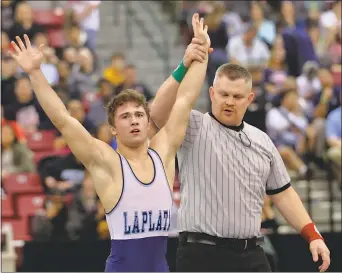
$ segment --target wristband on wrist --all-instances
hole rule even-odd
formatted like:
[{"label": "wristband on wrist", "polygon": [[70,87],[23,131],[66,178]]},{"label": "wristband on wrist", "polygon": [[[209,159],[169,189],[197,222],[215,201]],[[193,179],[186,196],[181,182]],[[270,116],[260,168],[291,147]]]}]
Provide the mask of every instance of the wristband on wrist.
[{"label": "wristband on wrist", "polygon": [[186,74],[188,69],[185,66],[183,62],[183,60],[179,65],[172,73],[173,78],[179,83],[182,81]]},{"label": "wristband on wrist", "polygon": [[314,223],[309,223],[303,227],[301,231],[301,235],[306,241],[310,243],[311,241],[319,239],[324,240],[323,238],[317,229]]}]

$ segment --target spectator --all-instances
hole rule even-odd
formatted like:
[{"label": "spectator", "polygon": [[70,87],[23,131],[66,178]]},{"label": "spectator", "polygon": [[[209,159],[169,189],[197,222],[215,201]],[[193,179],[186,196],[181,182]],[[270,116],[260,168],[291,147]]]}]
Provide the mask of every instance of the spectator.
[{"label": "spectator", "polygon": [[50,85],[54,85],[58,82],[59,78],[58,72],[56,66],[58,62],[58,59],[55,54],[55,49],[51,48],[49,45],[48,36],[44,33],[37,33],[33,41],[33,45],[38,48],[41,44],[45,45],[43,55],[44,53],[44,59],[41,66],[42,71],[47,79]]},{"label": "spectator", "polygon": [[42,32],[44,32],[44,29],[39,25],[35,23],[34,24],[33,12],[32,8],[29,3],[30,2],[22,2],[17,5],[15,12],[15,22],[14,24],[9,31],[9,38],[12,42],[13,39],[14,41],[16,36],[23,37],[24,34],[27,34],[30,40],[33,40],[36,34]]},{"label": "spectator", "polygon": [[233,37],[229,40],[227,48],[228,54],[228,58],[230,62],[234,62],[244,66],[266,66],[267,62],[268,62],[270,57],[270,53],[268,48],[266,44],[257,37],[256,36],[257,32],[257,28],[253,25],[249,25],[243,34]]},{"label": "spectator", "polygon": [[109,125],[106,123],[98,126],[96,136],[96,138],[106,143],[112,147],[115,151],[117,148],[117,144],[116,140],[113,136]]},{"label": "spectator", "polygon": [[6,56],[2,56],[1,65],[2,63],[1,78],[1,103],[3,106],[7,106],[15,102],[16,102],[16,96],[14,91],[15,89],[16,76],[17,66],[14,60],[9,57]]},{"label": "spectator", "polygon": [[[340,68],[341,67],[342,57],[342,46],[341,29],[336,30],[338,31],[331,30],[329,34],[331,35],[328,38],[327,36],[328,42],[328,53],[331,58],[332,64],[333,65],[337,64]],[[330,41],[331,39],[331,43],[329,43]]]},{"label": "spectator", "polygon": [[[243,0],[241,1],[225,1],[225,5],[227,9],[234,13],[238,14],[242,24],[245,22],[247,22],[249,19],[249,2],[251,1]],[[241,33],[242,32],[238,33],[241,34]]]},{"label": "spectator", "polygon": [[287,28],[291,30],[301,30],[305,28],[305,23],[302,19],[296,18],[296,10],[292,1],[282,1],[281,3],[280,12],[282,24]]},{"label": "spectator", "polygon": [[62,59],[66,61],[70,66],[72,69],[72,67],[75,63],[77,58],[78,53],[76,48],[72,46],[68,46],[64,48],[63,53],[63,57]]},{"label": "spectator", "polygon": [[82,96],[84,92],[94,92],[96,89],[98,78],[96,74],[95,66],[94,61],[94,57],[91,51],[87,47],[79,49],[77,58],[70,77],[70,84],[72,92],[79,92]]},{"label": "spectator", "polygon": [[[71,116],[80,122],[83,126],[89,133],[94,134],[96,129],[96,127],[93,122],[89,120],[86,116],[85,110],[83,105],[82,105],[81,101],[77,100],[70,100],[68,103],[67,107],[69,112]],[[55,149],[61,150],[67,148],[66,143],[64,139],[61,135],[60,132],[57,132],[57,137],[56,137],[54,145]]]},{"label": "spectator", "polygon": [[3,57],[8,56],[8,51],[13,49],[11,44],[10,43],[9,38],[6,32],[2,31],[1,34],[1,56]]},{"label": "spectator", "polygon": [[302,69],[304,65],[307,61],[311,61],[318,62],[319,60],[315,51],[315,48],[310,36],[309,33],[311,29],[316,27],[317,26],[317,22],[313,21],[313,22],[309,19],[308,18],[305,22],[305,29],[303,30],[294,30],[293,34],[295,38],[297,43],[298,55],[297,57],[299,62],[299,68]]},{"label": "spectator", "polygon": [[341,86],[334,86],[334,83],[331,71],[327,69],[319,69],[318,76],[322,86],[321,92],[314,97],[314,103],[315,107],[314,112],[314,117],[319,118],[326,119],[327,115],[332,111],[340,106],[339,98],[341,91]]},{"label": "spectator", "polygon": [[287,70],[285,60],[285,56],[286,52],[285,52],[283,40],[281,35],[277,35],[275,39],[274,44],[271,51],[271,55],[269,63],[265,71],[264,79],[265,83],[265,88],[267,92],[267,97],[269,101],[273,101],[279,94],[287,78]]},{"label": "spectator", "polygon": [[244,31],[244,24],[242,20],[241,19],[240,14],[234,11],[228,7],[226,7],[226,12],[224,16],[223,15],[223,20],[227,27],[227,31],[228,37],[231,37],[242,34]]},{"label": "spectator", "polygon": [[215,73],[217,68],[228,61],[227,56],[226,48],[228,41],[227,27],[223,19],[224,13],[225,15],[225,10],[224,6],[216,4],[212,12],[206,15],[204,19],[208,28],[208,34],[210,37],[211,42],[211,46],[214,50],[209,56],[207,71],[207,77],[208,85],[211,86],[215,77]]},{"label": "spectator", "polygon": [[43,44],[44,46],[44,54],[46,57],[48,62],[55,65],[59,62],[59,60],[56,55],[56,50],[50,46],[48,37],[46,33],[40,32],[38,33],[37,33],[33,41],[33,46],[37,48],[39,48],[39,46]]},{"label": "spectator", "polygon": [[70,7],[73,11],[75,15],[75,21],[81,26],[82,30],[87,33],[88,45],[91,50],[96,50],[96,35],[100,25],[100,19],[99,6],[102,1],[70,1],[69,4]]},{"label": "spectator", "polygon": [[88,114],[88,118],[97,126],[103,123],[107,122],[107,113],[105,108],[110,100],[114,94],[113,86],[112,85],[109,81],[104,79],[100,79],[98,83],[99,90],[98,95],[99,93],[99,96],[97,100],[91,104]]},{"label": "spectator", "polygon": [[84,178],[84,166],[76,158],[72,153],[62,156],[52,156],[46,157],[40,160],[37,167],[39,175],[41,179],[42,183],[44,189],[47,194],[64,194],[67,192],[73,192],[79,188]]},{"label": "spectator", "polygon": [[125,58],[123,54],[119,53],[116,53],[112,55],[111,61],[111,65],[104,70],[103,75],[104,78],[109,81],[115,86],[117,86],[123,83],[124,79],[124,78]]},{"label": "spectator", "polygon": [[128,89],[133,89],[143,94],[148,102],[150,100],[153,98],[151,91],[147,88],[145,84],[139,81],[137,77],[136,67],[133,65],[128,65],[125,67],[124,74],[124,79],[123,83],[116,87],[115,90],[115,94],[119,94],[122,91]]},{"label": "spectator", "polygon": [[[329,113],[327,118],[326,127],[326,133],[327,141],[329,148],[327,155],[328,159],[331,161],[332,165],[333,172],[337,180],[341,183],[341,147],[342,149],[341,140],[341,114],[342,114],[341,110],[341,106]],[[342,96],[340,93],[340,99],[342,102]]]},{"label": "spectator", "polygon": [[[319,22],[316,20],[308,19],[307,24],[307,28],[306,30],[309,35],[313,45],[314,45],[314,49],[317,56],[320,59],[326,56],[327,55],[327,51],[330,43],[332,43],[332,37],[330,37],[326,39],[324,38],[319,27]],[[326,36],[332,36],[331,32]]]},{"label": "spectator", "polygon": [[309,61],[304,65],[302,73],[297,79],[297,86],[299,95],[301,99],[301,105],[306,115],[310,119],[312,119],[313,115],[314,102],[313,101],[314,97],[318,95],[321,91],[321,83],[318,76],[319,66],[316,62]]},{"label": "spectator", "polygon": [[99,234],[97,232],[99,221],[103,220],[104,214],[104,210],[99,208],[99,202],[89,173],[86,172],[83,183],[82,182],[82,187],[73,200],[69,208],[68,215],[67,229],[69,236],[72,240],[95,240],[99,238]]},{"label": "spectator", "polygon": [[66,104],[69,99],[81,99],[81,95],[79,91],[72,90],[71,86],[71,82],[70,78],[71,72],[70,66],[68,62],[64,60],[60,60],[57,66],[58,76],[58,81],[54,86],[56,90],[55,90],[59,95],[62,99],[65,104]]},{"label": "spectator", "polygon": [[67,207],[65,197],[59,194],[51,194],[46,196],[46,200],[43,209],[37,212],[32,218],[31,229],[30,228],[32,238],[34,241],[45,242],[59,242],[68,240],[66,229],[67,215]]},{"label": "spectator", "polygon": [[16,6],[19,1],[13,0],[2,0],[1,3],[1,22],[2,30],[8,33],[13,25],[14,23],[14,14]]},{"label": "spectator", "polygon": [[265,88],[264,75],[264,68],[255,66],[249,68],[249,72],[251,73],[253,82],[252,91],[255,95],[253,102],[249,106],[245,114],[244,120],[248,123],[252,125],[265,132],[266,130],[265,124],[266,112],[266,100],[267,92]]},{"label": "spectator", "polygon": [[8,124],[3,126],[2,125],[1,138],[1,147],[2,151],[1,155],[2,169],[1,178],[3,179],[9,175],[12,174],[27,172],[34,172],[35,169],[32,154],[31,152],[24,143],[20,143],[17,138],[15,134],[14,129]]},{"label": "spectator", "polygon": [[9,120],[16,120],[25,132],[29,133],[34,132],[40,129],[52,129],[53,127],[52,123],[48,119],[46,115],[38,103],[35,97],[31,88],[30,82],[28,77],[24,75],[17,79],[15,86],[15,91],[16,101],[9,105],[4,107],[4,116]]},{"label": "spectator", "polygon": [[274,41],[276,34],[276,30],[275,26],[273,22],[269,20],[266,20],[264,16],[264,9],[261,3],[256,1],[252,1],[250,5],[250,9],[251,23],[256,26],[258,33],[257,31],[257,36],[263,41],[271,48],[272,45]]},{"label": "spectator", "polygon": [[333,1],[332,6],[332,8],[327,11],[322,13],[320,17],[320,24],[323,29],[323,31],[327,32],[328,28],[329,29],[341,28],[341,1]]},{"label": "spectator", "polygon": [[22,129],[18,124],[16,121],[12,121],[6,120],[3,114],[3,107],[1,104],[1,126],[6,126],[6,125],[10,126],[13,130],[15,136],[18,141],[18,142],[22,143],[26,143],[26,138],[24,133]]},{"label": "spectator", "polygon": [[311,171],[299,156],[300,155],[304,156],[306,150],[305,148],[306,136],[313,138],[313,133],[310,126],[308,128],[308,122],[304,115],[301,113],[298,101],[298,95],[297,91],[292,89],[286,92],[282,96],[280,107],[274,107],[266,114],[266,126],[268,134],[278,149],[287,167],[295,171],[302,176],[306,176],[311,175]]},{"label": "spectator", "polygon": [[181,1],[182,6],[182,10],[180,16],[179,14],[178,23],[179,32],[181,36],[181,41],[184,45],[188,45],[191,41],[193,35],[192,30],[192,28],[188,27],[192,24],[190,23],[189,25],[189,19],[192,15],[193,13],[198,12],[198,3],[197,3],[193,1]]},{"label": "spectator", "polygon": [[77,49],[88,46],[88,34],[84,31],[81,28],[77,23],[73,23],[70,28],[66,29],[66,40],[67,44],[69,47],[73,47]]}]

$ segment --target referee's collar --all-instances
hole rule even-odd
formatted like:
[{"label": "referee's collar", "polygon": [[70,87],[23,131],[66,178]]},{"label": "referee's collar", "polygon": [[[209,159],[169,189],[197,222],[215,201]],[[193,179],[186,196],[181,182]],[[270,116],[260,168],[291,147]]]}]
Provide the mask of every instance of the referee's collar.
[{"label": "referee's collar", "polygon": [[239,126],[232,126],[226,125],[221,122],[216,118],[212,112],[209,112],[209,115],[219,123],[223,126],[227,128],[238,132],[243,130],[244,126],[244,123],[243,120]]}]

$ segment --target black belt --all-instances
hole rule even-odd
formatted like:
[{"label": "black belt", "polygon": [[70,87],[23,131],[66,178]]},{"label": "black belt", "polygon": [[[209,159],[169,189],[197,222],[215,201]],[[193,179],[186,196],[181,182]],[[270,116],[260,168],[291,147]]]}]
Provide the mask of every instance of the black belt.
[{"label": "black belt", "polygon": [[243,251],[246,250],[254,249],[258,246],[264,243],[264,237],[255,237],[247,239],[224,238],[214,236],[203,233],[181,232],[179,235],[179,242],[182,243],[188,242],[189,243],[197,243],[211,245],[226,247],[235,250]]}]

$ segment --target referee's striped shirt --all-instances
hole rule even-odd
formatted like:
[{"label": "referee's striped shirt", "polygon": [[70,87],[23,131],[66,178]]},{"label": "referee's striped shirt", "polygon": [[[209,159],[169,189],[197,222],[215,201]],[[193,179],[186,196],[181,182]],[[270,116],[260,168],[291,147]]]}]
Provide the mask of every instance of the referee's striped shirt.
[{"label": "referee's striped shirt", "polygon": [[181,192],[181,201],[177,219],[179,231],[201,232],[220,237],[231,238],[249,238],[260,235],[261,223],[261,215],[265,193],[272,194],[280,192],[290,187],[290,178],[282,160],[276,148],[268,136],[260,130],[244,122],[242,131],[231,129],[217,121],[210,113],[203,114],[193,109],[190,116],[190,120],[184,141],[177,155],[180,172]]}]

